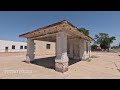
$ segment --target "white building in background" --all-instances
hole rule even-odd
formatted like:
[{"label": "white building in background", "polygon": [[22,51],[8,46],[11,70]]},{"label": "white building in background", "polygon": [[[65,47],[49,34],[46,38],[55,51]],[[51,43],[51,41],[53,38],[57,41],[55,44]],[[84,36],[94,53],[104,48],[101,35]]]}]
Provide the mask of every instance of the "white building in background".
[{"label": "white building in background", "polygon": [[28,43],[24,42],[10,41],[6,40],[0,40],[0,52],[26,52],[27,50],[27,44]]}]

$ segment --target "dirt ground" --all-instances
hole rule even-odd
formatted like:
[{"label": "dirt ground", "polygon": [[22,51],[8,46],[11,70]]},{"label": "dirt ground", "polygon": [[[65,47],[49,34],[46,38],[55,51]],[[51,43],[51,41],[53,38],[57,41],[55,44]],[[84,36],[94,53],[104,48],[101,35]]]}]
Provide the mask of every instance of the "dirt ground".
[{"label": "dirt ground", "polygon": [[[29,64],[25,62],[25,53],[0,53],[0,79],[120,79],[120,56],[118,56],[118,53],[114,53],[100,52],[92,52],[93,59],[92,57],[91,60],[84,61],[70,60],[69,63],[69,69],[67,72],[63,73],[58,72],[54,70],[54,61],[55,57],[54,56],[49,58],[41,57],[36,56],[36,61]],[[95,57],[96,56],[98,57]]]}]

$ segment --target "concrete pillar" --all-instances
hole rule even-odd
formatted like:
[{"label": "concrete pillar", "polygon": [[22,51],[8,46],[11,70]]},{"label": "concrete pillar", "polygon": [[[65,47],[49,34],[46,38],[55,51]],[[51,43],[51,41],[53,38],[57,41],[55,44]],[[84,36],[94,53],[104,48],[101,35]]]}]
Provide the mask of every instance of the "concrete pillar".
[{"label": "concrete pillar", "polygon": [[56,52],[55,65],[55,70],[63,73],[64,72],[68,70],[68,62],[69,60],[67,54],[67,34],[64,32],[58,32],[56,36]]},{"label": "concrete pillar", "polygon": [[27,40],[27,51],[26,58],[26,62],[28,62],[28,63],[34,60],[35,54],[34,53],[35,49],[35,45],[34,40],[28,39]]},{"label": "concrete pillar", "polygon": [[89,41],[89,59],[91,56],[91,45]]}]

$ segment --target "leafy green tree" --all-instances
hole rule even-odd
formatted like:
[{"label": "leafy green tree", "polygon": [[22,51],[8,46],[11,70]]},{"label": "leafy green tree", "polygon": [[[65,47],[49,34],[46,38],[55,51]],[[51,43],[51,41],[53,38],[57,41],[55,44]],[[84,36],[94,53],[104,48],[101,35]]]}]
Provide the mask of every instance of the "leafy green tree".
[{"label": "leafy green tree", "polygon": [[91,44],[91,50],[96,50],[97,49],[97,45],[93,44],[92,46]]},{"label": "leafy green tree", "polygon": [[97,35],[95,35],[95,39],[98,44],[100,44],[101,48],[105,50],[107,49],[109,52],[110,44],[113,43],[113,40],[116,40],[115,36],[110,37],[107,33],[100,33]]},{"label": "leafy green tree", "polygon": [[88,36],[89,34],[89,30],[88,30],[84,28],[79,28],[79,31],[84,33],[84,34]]}]

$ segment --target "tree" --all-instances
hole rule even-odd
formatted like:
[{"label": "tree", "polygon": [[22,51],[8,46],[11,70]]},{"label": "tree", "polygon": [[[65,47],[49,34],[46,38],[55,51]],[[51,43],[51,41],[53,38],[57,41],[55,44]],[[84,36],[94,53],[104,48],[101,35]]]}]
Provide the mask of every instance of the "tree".
[{"label": "tree", "polygon": [[88,30],[84,28],[79,28],[79,31],[84,33],[84,34],[88,36],[89,34],[89,30]]},{"label": "tree", "polygon": [[92,44],[94,45],[91,45],[91,50],[96,50],[97,49],[97,45],[96,44]]},{"label": "tree", "polygon": [[113,36],[112,37],[108,37],[110,36],[106,33],[100,33],[97,35],[95,35],[95,39],[98,44],[100,44],[101,48],[105,50],[108,49],[109,52],[110,44],[114,42],[112,41],[117,39]]}]

